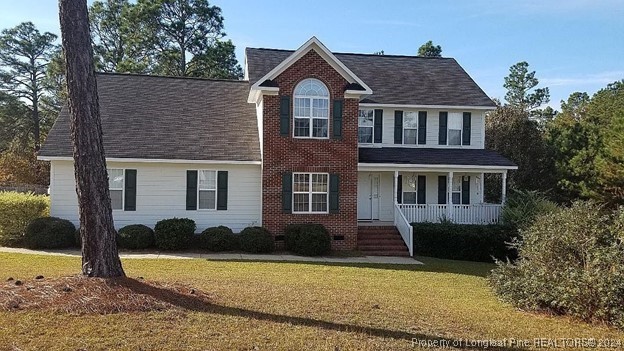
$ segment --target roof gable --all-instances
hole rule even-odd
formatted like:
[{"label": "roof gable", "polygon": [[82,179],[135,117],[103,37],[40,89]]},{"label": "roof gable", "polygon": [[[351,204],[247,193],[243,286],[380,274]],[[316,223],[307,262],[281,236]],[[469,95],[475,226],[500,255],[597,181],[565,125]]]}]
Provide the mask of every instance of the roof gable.
[{"label": "roof gable", "polygon": [[[313,50],[318,54],[351,85],[358,88],[354,91],[360,94],[372,94],[371,88],[354,73],[343,63],[323,44],[316,38],[316,37],[312,37],[298,49],[291,53],[261,77],[255,80],[251,87],[251,91],[266,89],[268,84],[266,82],[271,81],[277,77],[310,51]],[[270,85],[269,88],[275,88]]]}]

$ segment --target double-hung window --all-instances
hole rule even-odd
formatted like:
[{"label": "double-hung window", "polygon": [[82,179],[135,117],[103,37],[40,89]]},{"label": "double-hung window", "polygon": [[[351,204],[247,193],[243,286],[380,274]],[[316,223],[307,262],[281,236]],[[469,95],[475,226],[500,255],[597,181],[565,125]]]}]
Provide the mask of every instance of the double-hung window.
[{"label": "double-hung window", "polygon": [[461,204],[462,196],[462,176],[453,176],[452,183],[452,203],[455,204]]},{"label": "double-hung window", "polygon": [[417,180],[418,178],[416,174],[407,174],[402,177],[402,204],[417,204]]},{"label": "double-hung window", "polygon": [[448,117],[448,145],[462,145],[463,118],[461,113],[450,113]]},{"label": "double-hung window", "polygon": [[124,210],[124,169],[108,169],[109,183],[109,189],[111,200],[111,206],[113,210]]},{"label": "double-hung window", "polygon": [[403,144],[417,144],[418,132],[418,112],[404,112],[403,119]]},{"label": "double-hung window", "polygon": [[329,92],[326,86],[319,80],[310,78],[304,80],[297,85],[294,92],[294,136],[302,138],[328,138],[329,120]]},{"label": "double-hung window", "polygon": [[198,170],[198,209],[215,210],[217,203],[217,172],[213,170]]},{"label": "double-hung window", "polygon": [[373,143],[374,137],[374,109],[360,109],[358,117],[358,143]]},{"label": "double-hung window", "polygon": [[293,173],[293,213],[328,213],[328,183],[329,175],[326,173]]}]

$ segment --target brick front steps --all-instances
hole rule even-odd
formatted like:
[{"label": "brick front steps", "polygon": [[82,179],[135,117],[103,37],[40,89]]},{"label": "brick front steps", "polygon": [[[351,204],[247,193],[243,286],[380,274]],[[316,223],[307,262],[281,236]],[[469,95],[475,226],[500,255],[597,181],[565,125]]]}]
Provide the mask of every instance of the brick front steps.
[{"label": "brick front steps", "polygon": [[400,256],[409,257],[409,251],[397,229],[393,226],[358,226],[358,250],[366,255],[377,256]]}]

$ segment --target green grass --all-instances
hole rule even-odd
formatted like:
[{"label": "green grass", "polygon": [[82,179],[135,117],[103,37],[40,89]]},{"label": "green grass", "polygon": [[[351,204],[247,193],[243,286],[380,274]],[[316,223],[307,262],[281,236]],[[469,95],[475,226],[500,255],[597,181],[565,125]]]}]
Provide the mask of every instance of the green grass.
[{"label": "green grass", "polygon": [[[607,327],[589,325],[566,318],[524,313],[498,301],[488,287],[485,277],[493,266],[488,264],[422,258],[424,266],[326,264],[189,260],[150,260],[128,259],[123,262],[128,277],[141,276],[148,280],[185,283],[202,290],[210,296],[211,304],[203,311],[181,308],[160,312],[81,316],[41,311],[0,312],[0,349],[39,350],[106,350],[110,349],[207,350],[378,350],[413,350],[411,338],[426,339],[444,338],[448,340],[471,339],[598,338],[624,339],[624,333]],[[41,274],[47,277],[73,275],[79,271],[79,258],[14,254],[0,254],[0,285],[8,277],[26,280]]]}]

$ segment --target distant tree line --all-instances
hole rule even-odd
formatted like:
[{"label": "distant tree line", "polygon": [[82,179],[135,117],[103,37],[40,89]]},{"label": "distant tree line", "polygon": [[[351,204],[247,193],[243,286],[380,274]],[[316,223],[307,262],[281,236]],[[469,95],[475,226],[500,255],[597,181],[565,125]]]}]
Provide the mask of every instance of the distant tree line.
[{"label": "distant tree line", "polygon": [[[211,4],[206,0],[139,0],[132,3],[128,0],[94,1],[89,10],[91,33],[97,71],[196,77],[238,79],[242,78],[242,70],[235,57],[235,47],[230,40],[225,40],[224,19],[220,8]],[[35,156],[66,99],[64,60],[56,35],[48,32],[41,33],[32,22],[25,22],[0,32],[0,183],[16,183],[47,184],[49,177],[48,164],[37,161]]]}]

